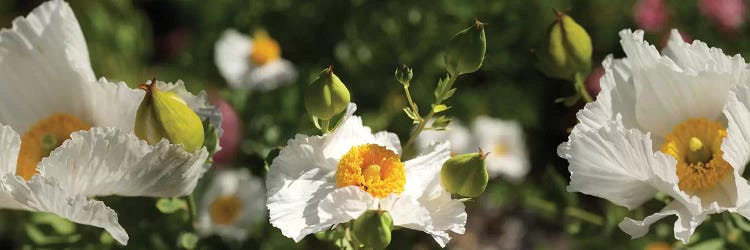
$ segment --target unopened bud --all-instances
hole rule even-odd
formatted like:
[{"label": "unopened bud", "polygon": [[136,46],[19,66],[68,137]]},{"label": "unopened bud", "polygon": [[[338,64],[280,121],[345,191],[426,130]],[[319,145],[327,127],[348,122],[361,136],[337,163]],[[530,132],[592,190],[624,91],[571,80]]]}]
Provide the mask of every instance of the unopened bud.
[{"label": "unopened bud", "polygon": [[395,78],[402,84],[407,87],[408,87],[413,76],[413,72],[411,68],[410,68],[405,64],[400,67],[397,68],[395,72]]},{"label": "unopened bud", "polygon": [[310,114],[323,120],[329,120],[334,116],[345,110],[350,100],[350,93],[342,81],[333,73],[331,66],[322,71],[318,78],[307,87],[304,98],[305,106],[307,110]]},{"label": "unopened bud", "polygon": [[481,66],[483,62],[486,50],[486,41],[484,29],[485,24],[475,19],[475,24],[459,32],[451,38],[446,49],[445,58],[445,62],[447,69],[451,76],[455,76],[466,73],[471,73],[477,71]]},{"label": "unopened bud", "polygon": [[168,139],[170,143],[182,145],[185,151],[192,152],[202,147],[204,142],[204,130],[202,122],[199,117],[186,103],[180,96],[173,92],[167,91],[161,91],[157,88],[155,79],[149,84],[144,84],[139,86],[139,88],[145,90],[146,94],[137,111],[134,130],[136,136],[141,139],[146,141],[150,144],[154,144],[158,142],[163,138]]},{"label": "unopened bud", "polygon": [[465,197],[477,197],[483,193],[488,183],[488,175],[485,163],[485,154],[481,150],[477,153],[462,154],[454,156],[447,160],[443,165],[441,171],[441,182],[448,192],[458,194]]},{"label": "unopened bud", "polygon": [[591,39],[585,29],[569,16],[561,12],[556,11],[557,18],[553,24],[548,28],[546,38],[540,49],[538,56],[538,68],[545,74],[550,77],[573,81],[576,73],[580,73],[587,74],[590,70],[591,65],[592,47]]},{"label": "unopened bud", "polygon": [[364,213],[354,221],[352,228],[354,238],[359,242],[365,245],[365,247],[375,249],[384,249],[391,243],[391,233],[393,225],[393,222],[391,217],[387,211],[369,210]]}]

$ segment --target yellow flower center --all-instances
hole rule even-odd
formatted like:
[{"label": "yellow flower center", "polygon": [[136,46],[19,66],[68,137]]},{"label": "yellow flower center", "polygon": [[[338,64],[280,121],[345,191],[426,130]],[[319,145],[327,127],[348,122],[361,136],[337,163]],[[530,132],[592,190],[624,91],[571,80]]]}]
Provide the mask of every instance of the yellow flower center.
[{"label": "yellow flower center", "polygon": [[505,155],[508,151],[507,145],[506,144],[501,142],[501,143],[496,144],[492,152],[494,154],[498,156],[500,156]]},{"label": "yellow flower center", "polygon": [[209,211],[210,216],[211,220],[214,224],[227,225],[233,224],[239,217],[240,213],[242,209],[242,204],[240,200],[237,196],[229,195],[224,196],[220,196],[210,204]]},{"label": "yellow flower center", "polygon": [[279,44],[273,39],[264,31],[258,31],[254,33],[253,44],[252,50],[250,56],[250,60],[253,65],[260,66],[264,65],[280,58],[281,50]]},{"label": "yellow flower center", "polygon": [[30,128],[22,137],[21,145],[17,162],[16,174],[28,180],[37,172],[36,168],[38,164],[43,158],[48,156],[55,149],[61,145],[65,140],[70,139],[70,134],[77,131],[90,129],[90,125],[82,121],[73,115],[56,113],[39,121]]},{"label": "yellow flower center", "polygon": [[727,132],[719,123],[701,118],[691,118],[675,126],[672,132],[666,136],[665,142],[661,147],[661,152],[671,155],[677,160],[677,165],[676,172],[679,179],[678,187],[685,192],[693,192],[709,188],[715,185],[732,173],[732,166],[723,159],[723,153],[721,146],[723,139],[727,136]]},{"label": "yellow flower center", "polygon": [[338,187],[357,186],[375,197],[384,198],[392,193],[398,194],[403,192],[406,179],[404,165],[400,160],[399,156],[394,152],[376,144],[365,144],[353,147],[340,159],[336,174],[336,179]]}]

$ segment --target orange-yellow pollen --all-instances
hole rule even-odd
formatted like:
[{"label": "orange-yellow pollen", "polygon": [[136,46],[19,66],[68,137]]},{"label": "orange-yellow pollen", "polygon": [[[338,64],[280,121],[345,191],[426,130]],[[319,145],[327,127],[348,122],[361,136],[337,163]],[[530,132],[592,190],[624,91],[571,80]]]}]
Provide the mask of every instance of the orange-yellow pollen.
[{"label": "orange-yellow pollen", "polygon": [[37,173],[36,169],[37,165],[43,158],[48,156],[55,149],[61,145],[65,140],[70,139],[70,134],[77,131],[90,129],[90,125],[74,116],[67,114],[56,113],[39,121],[35,124],[23,135],[17,163],[16,174],[27,180],[31,179],[32,176]]},{"label": "orange-yellow pollen", "polygon": [[264,31],[257,31],[254,35],[251,54],[250,55],[250,60],[253,65],[257,66],[261,66],[273,61],[279,59],[281,54],[281,50],[279,44],[273,39]]},{"label": "orange-yellow pollen", "polygon": [[220,196],[210,204],[209,213],[211,220],[214,224],[227,225],[233,224],[239,218],[242,208],[242,204],[240,200],[237,196],[229,195],[224,196]]},{"label": "orange-yellow pollen", "polygon": [[356,186],[376,197],[384,198],[393,193],[399,194],[403,191],[406,180],[404,165],[397,154],[385,147],[374,144],[363,144],[365,145],[354,146],[340,159],[336,174],[337,187]]},{"label": "orange-yellow pollen", "polygon": [[721,149],[721,145],[727,134],[726,130],[719,123],[701,118],[691,118],[677,125],[670,134],[666,135],[665,142],[661,147],[661,152],[671,155],[677,160],[676,173],[679,179],[678,187],[682,190],[688,192],[694,192],[712,187],[732,173],[733,169],[731,165],[723,159],[723,152]]},{"label": "orange-yellow pollen", "polygon": [[507,145],[504,143],[500,143],[496,144],[492,152],[494,154],[498,156],[500,156],[505,155],[508,151]]}]

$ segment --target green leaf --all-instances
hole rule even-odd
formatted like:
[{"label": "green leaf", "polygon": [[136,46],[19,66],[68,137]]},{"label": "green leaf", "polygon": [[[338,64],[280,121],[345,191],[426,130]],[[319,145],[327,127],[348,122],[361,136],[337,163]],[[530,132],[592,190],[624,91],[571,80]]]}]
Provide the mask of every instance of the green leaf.
[{"label": "green leaf", "polygon": [[432,104],[433,111],[434,113],[438,113],[449,109],[451,107],[447,107],[449,106],[443,104],[437,105]]},{"label": "green leaf", "polygon": [[[210,123],[208,119],[203,120],[204,134],[204,145],[209,153],[212,155],[216,152],[217,146],[219,143],[219,139],[218,132],[214,126]],[[211,157],[208,158],[211,159]]]},{"label": "green leaf", "polygon": [[44,224],[48,225],[57,233],[65,235],[74,233],[76,227],[74,223],[66,219],[60,217],[54,214],[48,213],[33,213],[31,220],[34,224]]},{"label": "green leaf", "polygon": [[694,250],[715,250],[724,249],[724,240],[720,238],[715,238],[698,243],[689,247],[689,249]]},{"label": "green leaf", "polygon": [[179,240],[180,246],[186,249],[195,249],[199,240],[198,236],[193,233],[185,232],[187,233],[183,233],[179,236]]},{"label": "green leaf", "polygon": [[403,109],[403,110],[409,118],[413,120],[416,124],[418,122],[419,118],[417,117],[420,117],[413,112],[411,108],[407,107]]},{"label": "green leaf", "polygon": [[156,206],[159,211],[163,213],[168,214],[174,213],[180,210],[187,210],[187,204],[183,199],[179,198],[161,198],[156,202]]},{"label": "green leaf", "polygon": [[430,128],[436,130],[440,131],[445,130],[448,125],[449,125],[451,121],[450,119],[445,117],[446,116],[440,116],[436,118],[435,119],[432,123],[432,124]]}]

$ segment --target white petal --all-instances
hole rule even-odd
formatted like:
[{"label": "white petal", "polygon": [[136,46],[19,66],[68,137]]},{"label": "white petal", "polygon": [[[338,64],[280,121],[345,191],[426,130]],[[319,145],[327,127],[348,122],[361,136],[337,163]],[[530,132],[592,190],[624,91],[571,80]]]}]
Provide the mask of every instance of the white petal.
[{"label": "white petal", "polygon": [[633,238],[638,238],[643,236],[648,233],[650,225],[665,217],[672,215],[676,215],[677,219],[674,225],[674,234],[675,238],[680,240],[684,243],[688,243],[689,238],[693,233],[696,227],[702,223],[706,216],[705,214],[693,215],[683,206],[678,202],[674,201],[657,213],[655,213],[645,218],[641,221],[636,221],[627,217],[618,225],[622,230],[627,233]]},{"label": "white petal", "polygon": [[126,132],[132,132],[134,127],[135,122],[136,112],[146,92],[139,89],[132,89],[123,82],[115,83],[110,82],[103,78],[97,82],[89,84],[87,89],[80,90],[88,93],[89,101],[86,105],[86,112],[83,114],[78,114],[82,119],[92,121],[92,126],[109,127],[114,127],[119,128]]},{"label": "white petal", "polygon": [[328,194],[325,199],[320,202],[318,215],[321,220],[321,223],[329,227],[338,224],[347,222],[357,218],[363,213],[370,209],[376,209],[377,207],[376,200],[368,193],[356,186],[345,187],[339,188]]},{"label": "white petal", "polygon": [[165,138],[155,145],[149,145],[144,141],[139,139],[134,135],[115,128],[93,128],[88,131],[81,131],[71,134],[71,139],[53,151],[50,156],[42,160],[39,166],[39,173],[44,176],[57,178],[64,189],[69,192],[91,196],[113,195],[134,196],[167,197],[187,195],[193,191],[198,180],[206,170],[208,166],[204,164],[208,156],[208,152],[204,148],[192,153],[185,152],[181,145],[169,144]]},{"label": "white petal", "polygon": [[21,142],[20,137],[10,126],[0,124],[0,175],[9,174],[15,174],[19,151]]},{"label": "white petal", "polygon": [[652,176],[651,171],[654,157],[649,136],[640,134],[637,130],[626,130],[613,121],[607,126],[595,130],[579,131],[570,135],[568,142],[561,144],[558,148],[558,155],[568,160],[571,174],[571,181],[567,191],[580,192],[609,200],[614,203],[631,209],[636,207],[652,197],[658,191],[648,183]]},{"label": "white petal", "polygon": [[126,245],[129,237],[125,231],[119,224],[116,212],[108,207],[102,201],[89,200],[83,195],[72,195],[68,190],[64,190],[58,182],[53,178],[46,178],[39,175],[35,175],[27,182],[23,179],[13,174],[7,174],[3,176],[4,182],[2,193],[9,192],[14,199],[25,206],[25,210],[47,212],[53,213],[77,223],[95,226],[106,229],[113,238],[121,244]]},{"label": "white petal", "polygon": [[[477,151],[478,150],[476,145],[469,130],[464,127],[459,120],[452,118],[452,122],[445,128],[447,129],[442,131],[434,130],[426,130],[421,132],[416,139],[415,143],[419,150],[419,152],[426,152],[425,150],[431,145],[436,142],[442,142],[449,141],[451,144],[451,152],[454,154],[463,154]],[[432,121],[428,121],[428,126],[431,126]]]},{"label": "white petal", "polygon": [[376,143],[375,138],[369,127],[363,125],[362,122],[361,117],[355,116],[351,116],[344,120],[335,130],[324,137],[325,141],[323,154],[328,158],[339,159],[352,148],[352,147],[369,143]]},{"label": "white petal", "polygon": [[252,41],[248,36],[240,33],[233,29],[225,30],[215,45],[214,56],[215,62],[219,71],[232,88],[237,88],[243,86],[243,80],[250,70],[249,59],[252,47]]},{"label": "white petal", "polygon": [[676,29],[672,29],[669,42],[663,52],[664,56],[668,57],[682,69],[688,72],[715,71],[722,72],[734,72],[735,81],[741,77],[743,69],[745,65],[744,60],[739,54],[732,57],[728,56],[719,48],[710,47],[705,43],[695,39],[691,44],[684,42],[680,33]]},{"label": "white petal", "polygon": [[385,131],[379,131],[381,132],[377,132],[374,136],[374,140],[376,144],[383,146],[401,156],[402,150],[400,142],[400,141],[397,135],[393,133]]},{"label": "white petal", "polygon": [[440,173],[443,163],[450,158],[450,142],[443,142],[445,143],[434,144],[421,155],[411,160],[405,162],[405,168],[406,182],[404,187],[404,191],[401,195],[416,197],[421,197],[430,186],[435,180],[440,180]]},{"label": "white petal", "polygon": [[[198,222],[196,226],[196,229],[200,235],[205,236],[216,234],[220,236],[238,241],[242,241],[246,239],[252,226],[257,222],[265,220],[266,209],[265,204],[265,189],[263,186],[263,180],[252,176],[248,170],[244,169],[230,169],[217,171],[209,187],[204,195],[201,199]],[[240,199],[243,208],[235,222],[229,225],[217,224],[212,223],[210,213],[210,207],[216,199],[222,196],[235,196]]]},{"label": "white petal", "polygon": [[236,88],[248,88],[257,89],[263,91],[268,91],[293,82],[297,79],[297,72],[292,63],[284,59],[278,59],[261,66],[252,68],[241,87],[232,86]]},{"label": "white petal", "polygon": [[324,139],[318,136],[308,137],[298,134],[295,139],[289,141],[287,146],[279,152],[279,156],[273,160],[266,178],[266,186],[268,190],[268,199],[267,204],[271,224],[280,229],[283,235],[292,238],[298,242],[308,234],[324,230],[327,225],[321,225],[321,220],[318,216],[318,205],[326,196],[336,188],[335,177],[336,159],[325,158],[323,152]]},{"label": "white petal", "polygon": [[35,122],[56,112],[63,113],[81,114],[85,113],[87,97],[81,98],[79,91],[95,80],[90,64],[87,47],[82,32],[73,12],[66,2],[59,0],[47,2],[36,8],[26,17],[18,17],[13,22],[13,28],[0,31],[0,89],[0,99],[3,103],[0,107],[0,122],[10,125],[18,131],[24,132]]},{"label": "white petal", "polygon": [[[479,142],[479,147],[489,153],[486,160],[487,170],[491,178],[502,174],[509,179],[513,181],[520,181],[528,172],[530,168],[528,161],[522,127],[517,121],[506,121],[485,116],[479,116],[474,122],[474,130],[475,136]],[[494,149],[500,146],[504,147],[506,151],[501,154],[494,152]]]},{"label": "white petal", "polygon": [[632,64],[633,76],[636,98],[635,114],[639,124],[646,130],[660,137],[666,136],[672,130],[674,126],[687,119],[699,117],[715,120],[721,115],[721,110],[728,97],[730,85],[736,84],[737,76],[745,66],[741,58],[734,59],[718,62],[702,71],[693,71],[689,69],[682,69],[669,58],[660,56],[654,47],[643,41],[643,31],[637,31],[633,34],[626,30],[620,33],[622,38],[621,42],[624,50]]},{"label": "white petal", "polygon": [[724,153],[724,159],[737,169],[740,174],[744,173],[745,167],[750,159],[750,98],[750,87],[744,85],[740,85],[733,88],[733,92],[724,108],[724,114],[728,121],[727,132],[728,136],[724,140],[722,144],[722,150]]}]

